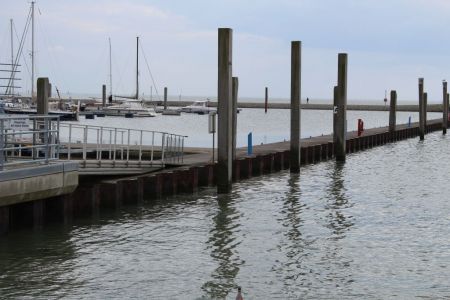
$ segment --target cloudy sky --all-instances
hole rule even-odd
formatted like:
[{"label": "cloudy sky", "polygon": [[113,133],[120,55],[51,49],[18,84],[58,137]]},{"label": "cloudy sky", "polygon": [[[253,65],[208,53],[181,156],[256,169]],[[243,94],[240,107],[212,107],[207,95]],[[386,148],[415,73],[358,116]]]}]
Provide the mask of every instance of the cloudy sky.
[{"label": "cloudy sky", "polygon": [[[113,94],[132,94],[134,90],[135,46],[136,36],[140,36],[142,45],[140,70],[141,74],[141,92],[148,96],[153,85],[145,59],[146,58],[160,95],[164,86],[168,86],[170,95],[215,96],[217,87],[217,27],[229,27],[233,29],[233,73],[240,78],[239,95],[245,97],[264,97],[264,87],[268,85],[271,97],[288,97],[290,84],[290,41],[302,40],[302,97],[330,99],[337,75],[337,54],[345,51],[349,56],[348,98],[382,101],[385,90],[397,89],[400,100],[415,100],[417,96],[417,77],[424,77],[430,101],[440,101],[442,79],[450,79],[450,1],[446,0],[209,0],[57,0],[38,0],[36,7],[36,67],[38,76],[48,77],[65,94],[100,93],[102,83],[108,84],[109,65],[108,38],[112,40]],[[22,33],[30,5],[28,0],[0,0],[2,8],[0,12],[0,62],[10,62],[9,19],[13,18],[19,39]],[[22,60],[23,92],[30,91],[29,72]],[[32,39],[28,39],[23,54],[29,60]]]}]

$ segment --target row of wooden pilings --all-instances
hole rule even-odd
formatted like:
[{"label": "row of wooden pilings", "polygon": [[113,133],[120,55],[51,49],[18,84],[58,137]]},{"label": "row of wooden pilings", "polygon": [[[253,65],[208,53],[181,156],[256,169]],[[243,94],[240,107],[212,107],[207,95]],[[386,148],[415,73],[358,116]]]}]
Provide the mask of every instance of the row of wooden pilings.
[{"label": "row of wooden pilings", "polygon": [[[228,193],[231,189],[232,183],[234,154],[235,148],[236,125],[237,77],[232,77],[232,28],[219,28],[218,33],[218,146],[217,187],[218,193]],[[306,158],[303,158],[300,141],[301,131],[300,132],[301,114],[300,104],[301,100],[301,41],[291,41],[291,57],[290,116],[290,142],[289,163],[291,172],[299,172],[301,163]],[[338,53],[338,62],[337,83],[333,91],[333,152],[337,161],[344,162],[346,158],[346,153],[352,152],[354,141],[346,141],[347,113],[347,81],[348,55],[344,53]],[[427,95],[424,91],[424,79],[419,77],[419,127],[418,127],[420,139],[424,139],[426,120]],[[391,97],[389,123],[389,134],[393,135],[396,131],[396,118],[397,96],[396,91],[391,91]],[[445,135],[448,127],[448,118],[449,96],[447,92],[447,82],[443,81],[443,118],[440,127]],[[375,140],[379,143],[379,138],[372,136]],[[266,90],[266,104],[267,102],[267,88]]]},{"label": "row of wooden pilings", "polygon": [[[0,208],[0,233],[5,233],[10,230],[25,227],[39,228],[48,223],[56,222],[70,224],[74,218],[85,217],[97,217],[101,211],[108,211],[120,209],[123,205],[151,203],[179,194],[195,194],[201,187],[211,187],[217,184],[218,165],[206,164],[195,166],[178,168],[145,175],[137,177],[121,179],[89,185],[83,184],[72,194],[53,198],[24,203]],[[233,181],[238,181],[265,174],[276,172],[290,168],[290,150],[238,158],[233,163]],[[401,140],[416,137],[420,135],[418,126],[399,129],[393,132],[385,131],[350,138],[346,140],[346,153],[353,153]],[[333,142],[318,142],[317,144],[311,143],[307,146],[301,148],[301,165],[316,163],[335,158]],[[426,132],[441,130],[441,122],[431,121],[426,127]]]}]

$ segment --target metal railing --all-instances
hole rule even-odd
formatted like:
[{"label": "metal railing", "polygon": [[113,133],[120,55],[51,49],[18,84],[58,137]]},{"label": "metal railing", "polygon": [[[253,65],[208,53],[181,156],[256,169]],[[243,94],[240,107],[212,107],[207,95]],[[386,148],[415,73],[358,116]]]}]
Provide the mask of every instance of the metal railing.
[{"label": "metal railing", "polygon": [[59,116],[38,115],[28,116],[24,115],[20,116],[2,115],[0,117],[0,171],[7,167],[33,163],[34,164],[48,164],[50,161],[59,159],[59,127],[60,125]]},{"label": "metal railing", "polygon": [[167,163],[183,162],[184,153],[184,142],[185,136],[163,132],[102,126],[82,125],[70,123],[61,123],[60,128],[61,156],[69,160],[76,160],[80,161],[80,167],[128,167],[132,166],[141,167],[157,165],[162,167]]}]

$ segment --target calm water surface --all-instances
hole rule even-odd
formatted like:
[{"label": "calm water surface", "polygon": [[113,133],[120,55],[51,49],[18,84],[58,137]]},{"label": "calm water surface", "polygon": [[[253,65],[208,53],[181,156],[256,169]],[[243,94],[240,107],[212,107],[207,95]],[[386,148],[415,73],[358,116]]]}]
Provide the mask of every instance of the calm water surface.
[{"label": "calm water surface", "polygon": [[[168,132],[188,136],[185,146],[192,147],[212,147],[212,135],[208,133],[208,115],[186,114],[182,112],[181,116],[167,116],[159,115],[153,118],[129,118],[115,117],[97,118],[93,120],[87,120],[81,115],[79,124],[84,124],[102,126],[107,126]],[[252,132],[254,145],[278,142],[290,139],[290,110],[284,109],[271,109],[266,115],[263,109],[244,109],[238,114],[237,127],[237,146],[247,146],[247,134]],[[303,138],[328,134],[332,133],[333,119],[332,111],[320,110],[302,110],[301,121],[301,134]],[[357,130],[357,122],[359,118],[363,119],[365,128],[383,127],[389,125],[389,112],[347,111],[347,127],[349,131]],[[397,112],[397,124],[407,124],[410,116],[413,123],[418,121],[418,113],[412,112]],[[427,113],[428,119],[442,118],[442,113]],[[62,137],[68,136],[68,131],[62,131]],[[93,134],[91,142],[96,142]],[[80,132],[79,140],[83,139]],[[138,138],[131,143],[137,143]],[[146,142],[151,143],[151,139]]]},{"label": "calm water surface", "polygon": [[450,166],[450,137],[435,133],[426,136],[425,142],[412,139],[350,155],[343,166],[331,161],[303,167],[299,176],[284,172],[236,183],[229,196],[217,196],[214,189],[206,189],[193,196],[181,196],[101,215],[99,219],[78,221],[70,227],[54,225],[39,231],[26,230],[0,237],[0,298],[77,299],[234,299],[237,285],[242,286],[245,299],[403,299],[422,298],[429,299],[450,298],[450,213],[448,177]]}]

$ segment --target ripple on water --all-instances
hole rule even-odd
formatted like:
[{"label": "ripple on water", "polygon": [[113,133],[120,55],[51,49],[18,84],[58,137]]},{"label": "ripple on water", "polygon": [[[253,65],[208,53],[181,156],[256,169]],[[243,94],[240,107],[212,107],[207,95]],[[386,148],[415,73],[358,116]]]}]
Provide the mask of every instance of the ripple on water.
[{"label": "ripple on water", "polygon": [[96,298],[233,299],[237,285],[242,285],[246,299],[377,299],[427,297],[435,299],[449,297],[448,282],[450,275],[450,226],[447,179],[450,168],[450,138],[437,133],[427,135],[425,142],[412,139],[350,155],[344,165],[331,161],[304,167],[299,174],[291,174],[287,171],[251,179],[235,184],[230,195],[217,195],[214,189],[206,189],[193,196],[179,196],[140,207],[124,208],[121,212],[105,214],[97,221],[79,221],[70,227],[52,226],[38,232],[21,231],[0,238],[0,295],[7,298]]}]

